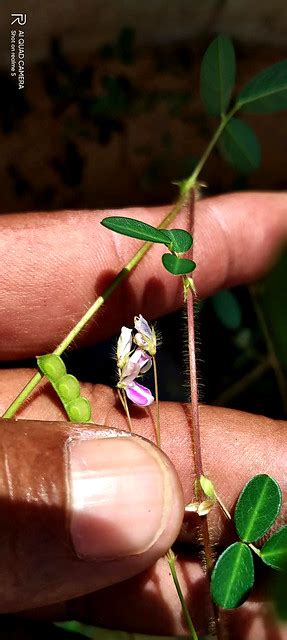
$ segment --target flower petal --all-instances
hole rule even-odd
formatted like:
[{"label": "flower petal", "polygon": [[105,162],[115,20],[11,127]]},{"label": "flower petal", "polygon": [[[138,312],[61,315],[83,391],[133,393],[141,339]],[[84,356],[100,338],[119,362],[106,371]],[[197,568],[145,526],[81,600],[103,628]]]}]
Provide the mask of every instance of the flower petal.
[{"label": "flower petal", "polygon": [[136,331],[142,334],[148,338],[149,340],[152,336],[152,332],[151,328],[148,323],[145,319],[140,313],[139,316],[135,316],[134,320],[134,324]]},{"label": "flower petal", "polygon": [[128,327],[123,326],[117,344],[117,359],[118,367],[121,368],[124,366],[125,360],[132,348],[132,329],[126,328]]},{"label": "flower petal", "polygon": [[134,341],[137,346],[144,349],[148,347],[148,340],[144,335],[140,333],[136,333],[134,337]]},{"label": "flower petal", "polygon": [[129,399],[135,404],[139,406],[145,407],[150,405],[155,400],[150,390],[146,387],[138,383],[131,383],[126,389],[126,393]]}]

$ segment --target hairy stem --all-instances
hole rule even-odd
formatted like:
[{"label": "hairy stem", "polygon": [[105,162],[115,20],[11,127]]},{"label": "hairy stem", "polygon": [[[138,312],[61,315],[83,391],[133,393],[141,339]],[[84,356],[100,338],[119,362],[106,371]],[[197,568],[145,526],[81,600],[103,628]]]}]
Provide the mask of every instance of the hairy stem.
[{"label": "hairy stem", "polygon": [[[190,379],[191,405],[192,431],[193,450],[196,484],[198,488],[198,496],[201,502],[205,497],[200,484],[200,477],[204,475],[202,458],[198,396],[197,371],[195,345],[194,299],[195,294],[193,290],[189,288],[187,299],[188,340],[189,363]],[[201,530],[207,573],[209,580],[214,566],[214,561],[210,539],[207,515],[201,518]],[[211,599],[211,602],[214,623],[218,640],[224,636],[218,609]],[[194,194],[192,193],[190,199],[190,208],[189,231],[193,236],[194,228]]]},{"label": "hairy stem", "polygon": [[[113,292],[138,264],[150,248],[152,243],[146,242],[118,274],[106,290],[99,296],[75,326],[55,349],[53,353],[60,355],[67,349],[82,330],[109,298]],[[220,123],[194,171],[188,179],[184,181],[181,187],[180,195],[176,203],[169,213],[163,219],[158,228],[166,228],[176,217],[188,199],[190,191],[195,187],[198,177],[201,171],[229,120],[239,108],[239,105],[235,105],[227,115],[223,115]],[[37,386],[42,378],[42,374],[37,372],[14,400],[2,416],[2,418],[12,418]]]},{"label": "hairy stem", "polygon": [[181,605],[186,624],[187,628],[189,632],[189,636],[191,640],[198,640],[198,637],[191,619],[191,617],[186,604],[177,575],[175,563],[176,557],[171,548],[166,555],[174,583]]},{"label": "hairy stem", "polygon": [[[60,355],[68,348],[81,331],[96,314],[99,310],[110,297],[114,291],[121,283],[131,273],[151,247],[152,243],[146,241],[142,246],[125,266],[121,270],[112,282],[103,293],[96,300],[79,321],[63,340],[56,348],[53,353]],[[12,418],[39,383],[43,377],[41,373],[37,372],[14,400],[2,416],[2,418]],[[187,197],[186,193],[182,193],[177,202],[168,214],[164,217],[158,228],[166,228],[176,217],[186,202]]]},{"label": "hairy stem", "polygon": [[154,355],[152,358],[153,363],[154,381],[155,390],[156,410],[156,442],[158,447],[160,447],[160,413],[159,402],[158,383],[158,379],[157,370],[156,359]]}]

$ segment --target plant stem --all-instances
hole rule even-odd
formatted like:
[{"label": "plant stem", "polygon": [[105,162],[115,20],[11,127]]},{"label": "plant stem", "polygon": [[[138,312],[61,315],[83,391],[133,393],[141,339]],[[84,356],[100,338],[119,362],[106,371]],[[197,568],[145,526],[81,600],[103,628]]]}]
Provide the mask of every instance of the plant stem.
[{"label": "plant stem", "polygon": [[252,549],[255,554],[261,558],[261,553],[260,549],[259,549],[254,545],[252,543],[248,543],[248,547],[249,545],[250,549]]},{"label": "plant stem", "polygon": [[123,398],[123,405],[125,409],[129,426],[130,431],[132,432],[132,424],[129,409],[127,400],[125,391],[124,390],[122,394]]},{"label": "plant stem", "polygon": [[[108,299],[113,292],[138,264],[153,244],[146,241],[142,246],[117,275],[101,296],[99,296],[89,309],[70,332],[56,348],[53,353],[60,355],[67,349],[80,332],[95,315]],[[39,383],[43,377],[40,372],[36,372],[27,384],[6,410],[1,418],[12,418]],[[187,196],[186,192],[181,194],[177,202],[168,214],[164,217],[158,228],[166,228],[176,217],[186,202]]]},{"label": "plant stem", "polygon": [[122,392],[118,387],[118,395],[122,404],[122,405],[127,417],[129,428],[129,429],[132,433],[132,426],[130,414],[127,401],[125,391],[123,390]]},{"label": "plant stem", "polygon": [[[198,400],[197,368],[196,364],[195,341],[194,304],[194,298],[195,294],[193,290],[189,289],[187,297],[188,344],[190,380],[192,436],[194,464],[195,470],[195,481],[198,488],[198,496],[201,502],[205,497],[200,484],[200,477],[204,475],[202,457],[200,431],[200,426]],[[201,520],[201,528],[204,551],[207,573],[209,580],[214,566],[214,561],[211,544],[207,516],[204,516]],[[219,612],[217,607],[211,599],[212,609],[217,638],[221,640],[223,633]],[[189,231],[193,236],[194,228],[194,193],[190,198],[190,208]],[[191,259],[193,251],[191,249]]]},{"label": "plant stem", "polygon": [[226,115],[222,115],[220,123],[199,161],[195,169],[189,178],[185,181],[184,185],[184,189],[188,193],[196,182],[199,175],[202,169],[209,157],[213,149],[220,137],[225,127],[236,112],[240,106],[235,104],[233,108]]},{"label": "plant stem", "polygon": [[189,633],[191,640],[198,640],[198,637],[191,619],[191,617],[186,604],[177,575],[175,564],[176,557],[171,548],[166,555],[176,590],[181,604],[183,613]]},{"label": "plant stem", "polygon": [[228,520],[232,521],[232,519],[231,515],[221,499],[215,491],[214,492],[214,496],[215,494],[216,499],[220,506],[224,514]]},{"label": "plant stem", "polygon": [[156,406],[156,442],[158,447],[160,447],[160,413],[159,402],[158,385],[158,381],[157,370],[156,359],[154,355],[152,358],[153,363],[154,379],[155,392]]},{"label": "plant stem", "polygon": [[[118,274],[102,295],[98,297],[92,305],[76,325],[56,348],[53,353],[60,355],[67,349],[80,332],[94,316],[107,300],[113,292],[138,264],[146,253],[151,248],[152,243],[146,242]],[[179,198],[169,213],[163,219],[158,228],[166,228],[176,217],[188,199],[190,191],[194,188],[198,177],[211,152],[216,144],[226,125],[233,115],[239,109],[239,105],[235,105],[227,115],[223,115],[220,123],[194,171],[188,179],[183,182],[181,189]],[[12,418],[42,379],[42,375],[37,372],[10,405],[1,418]]]}]

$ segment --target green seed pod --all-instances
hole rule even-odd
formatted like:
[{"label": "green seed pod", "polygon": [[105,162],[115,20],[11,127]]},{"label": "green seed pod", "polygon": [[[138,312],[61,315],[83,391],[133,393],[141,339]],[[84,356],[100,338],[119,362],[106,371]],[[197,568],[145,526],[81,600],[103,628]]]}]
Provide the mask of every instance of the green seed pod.
[{"label": "green seed pod", "polygon": [[91,409],[89,401],[85,397],[81,396],[75,400],[73,400],[67,404],[66,409],[69,417],[72,422],[80,423],[84,423],[89,421],[91,417]]},{"label": "green seed pod", "polygon": [[55,382],[59,380],[66,372],[66,368],[64,363],[60,356],[53,354],[47,354],[37,358],[37,362],[40,369],[43,374],[47,376],[47,377],[51,382]]},{"label": "green seed pod", "polygon": [[61,357],[55,354],[49,354],[42,356],[37,357],[38,366],[41,372],[46,376],[56,392],[62,403],[67,413],[68,417],[72,422],[83,423],[91,421],[91,407],[89,401],[80,395],[80,385],[75,376],[66,373],[66,367]]},{"label": "green seed pod", "polygon": [[78,398],[80,395],[80,385],[77,379],[73,375],[69,374],[64,374],[55,384],[55,388],[58,394],[62,401],[67,403]]}]

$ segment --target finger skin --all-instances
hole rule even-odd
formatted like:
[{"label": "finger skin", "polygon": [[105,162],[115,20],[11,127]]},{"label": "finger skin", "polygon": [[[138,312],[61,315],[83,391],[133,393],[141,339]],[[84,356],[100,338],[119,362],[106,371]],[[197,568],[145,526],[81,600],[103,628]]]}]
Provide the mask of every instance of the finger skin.
[{"label": "finger skin", "polygon": [[[231,510],[242,488],[249,478],[258,473],[268,473],[277,479],[283,491],[283,506],[279,522],[287,520],[287,495],[286,422],[224,408],[203,406],[200,409],[201,439],[203,460],[205,473],[210,477],[227,508]],[[162,449],[174,463],[183,488],[185,505],[194,499],[194,471],[192,453],[191,422],[188,406],[177,403],[163,402],[160,409]],[[113,428],[128,430],[127,422],[114,391],[103,385],[93,385],[82,383],[82,394],[90,399],[92,406],[92,414],[100,425],[107,425]],[[65,414],[46,383],[42,392],[36,394],[19,412],[19,417],[34,420],[65,420]],[[31,369],[1,370],[0,375],[0,406],[2,411],[31,377]],[[134,432],[155,442],[155,406],[151,405],[148,409],[144,410],[131,407],[131,415]],[[219,509],[215,507],[209,517],[212,541],[216,544],[229,541],[234,532]],[[197,517],[189,513],[184,522],[184,537],[194,541],[197,537]]]},{"label": "finger skin", "polygon": [[[232,510],[239,493],[247,480],[256,473],[269,473],[277,479],[283,491],[283,511],[276,525],[287,520],[286,505],[287,485],[286,462],[286,423],[227,409],[200,407],[202,446],[205,469],[227,507]],[[41,591],[41,602],[36,602],[24,583],[27,600],[21,595],[21,604],[15,607],[19,609],[25,606],[30,609],[38,604],[48,604],[62,599],[64,604],[32,613],[40,617],[81,619],[85,622],[142,632],[169,634],[182,633],[184,626],[177,598],[165,562],[160,560],[147,572],[116,587],[86,596],[78,600],[65,593],[64,573],[61,564],[60,550],[57,559],[62,578],[55,598],[54,585]],[[172,403],[161,403],[162,445],[174,463],[183,486],[185,503],[193,498],[193,468],[191,452],[190,419],[186,407]],[[286,635],[268,623],[266,628],[261,599],[256,599],[229,614],[230,630],[236,630],[235,640],[269,640],[271,632],[281,640],[286,640]],[[180,554],[182,565],[181,580],[198,627],[204,631],[208,617],[207,586],[198,561],[190,559],[188,552],[188,559]],[[83,385],[83,393],[92,400],[93,412],[99,423],[122,429],[127,429],[126,420],[117,403],[113,391],[102,386]],[[21,418],[64,420],[64,415],[45,385],[44,391],[22,409]],[[31,370],[1,371],[0,379],[1,401],[7,402],[31,375]],[[213,545],[224,544],[234,539],[234,531],[216,507],[209,516],[210,529]],[[148,412],[132,411],[134,430],[146,437],[154,439],[154,414],[152,406]],[[198,520],[189,518],[185,523],[181,537],[186,541],[194,543],[198,540]],[[77,589],[83,593],[94,590],[87,576],[79,573],[77,577]],[[32,556],[34,580],[38,579],[39,566],[30,552],[28,564]],[[19,420],[15,439],[26,423]],[[71,427],[62,421],[60,431]],[[46,450],[45,440],[41,440],[41,452]],[[51,425],[53,432],[58,429],[57,422]],[[116,605],[111,606],[111,598],[115,598]],[[41,457],[41,469],[46,466]],[[41,432],[45,426],[44,421],[41,425]]]},{"label": "finger skin", "polygon": [[[178,534],[183,516],[183,506],[182,491],[175,471],[168,459],[152,445],[135,436],[110,429],[56,422],[26,421],[3,421],[0,430],[0,480],[1,502],[0,551],[0,612],[7,613],[66,600],[125,579],[142,571],[164,554]],[[113,439],[116,453],[122,437],[133,441],[137,446],[151,448],[164,467],[164,473],[169,475],[169,499],[173,507],[168,507],[168,519],[158,539],[144,552],[111,559],[83,559],[78,556],[71,537],[70,525],[73,515],[69,476],[69,455],[75,442],[92,441],[96,438],[99,444],[104,438]],[[124,533],[117,526],[117,515],[115,511],[113,523],[100,519],[97,525],[99,538],[112,535],[116,541]],[[114,462],[111,458],[109,471],[112,475]],[[129,530],[126,534],[128,544]],[[134,478],[131,471],[131,483]]]},{"label": "finger skin", "polygon": [[[169,207],[147,209],[137,208],[119,211],[79,211],[2,215],[0,221],[0,267],[1,285],[0,330],[1,338],[0,359],[16,359],[50,351],[58,344],[141,245],[140,241],[118,235],[99,225],[103,217],[113,214],[137,217],[155,225],[159,224]],[[194,254],[197,265],[195,279],[199,296],[204,298],[221,287],[254,280],[266,271],[287,236],[287,194],[248,193],[236,194],[203,200],[196,204],[194,243]],[[97,318],[77,341],[86,343],[102,339],[114,333],[120,325],[130,323],[134,315],[141,312],[151,319],[168,312],[182,304],[181,284],[161,267],[162,248],[156,244],[128,280],[115,293]],[[187,211],[183,210],[172,226],[188,228]]]},{"label": "finger skin", "polygon": [[[169,573],[167,562],[163,557],[156,564],[154,568],[119,585],[115,585],[95,594],[72,601],[61,607],[48,611],[40,611],[34,616],[51,619],[74,619],[112,629],[124,629],[129,632],[138,632],[156,635],[187,635],[187,630],[173,582]],[[263,589],[255,588],[247,602],[237,609],[221,612],[221,624],[227,633],[226,637],[235,640],[283,640],[287,640],[287,625],[278,622],[267,607]],[[208,581],[199,562],[193,554],[184,554],[179,551],[177,557],[177,571],[180,582],[193,622],[200,637],[208,633],[211,616]],[[257,584],[264,579],[257,570]]]}]

